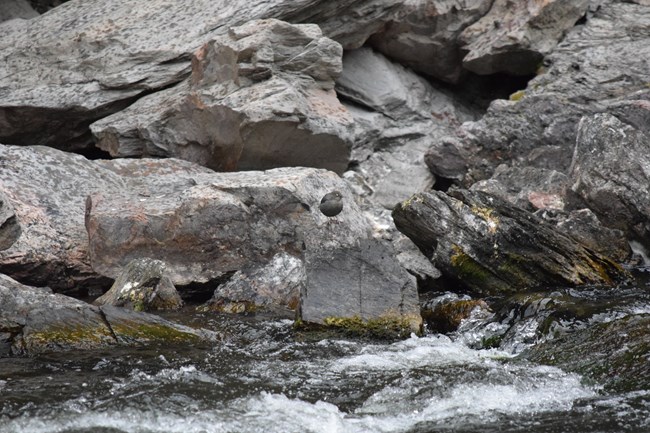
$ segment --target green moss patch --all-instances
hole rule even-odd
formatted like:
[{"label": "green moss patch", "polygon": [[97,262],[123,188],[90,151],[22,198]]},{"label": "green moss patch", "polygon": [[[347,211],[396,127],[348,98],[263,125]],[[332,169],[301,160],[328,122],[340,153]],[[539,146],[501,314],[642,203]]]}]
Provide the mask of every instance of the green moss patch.
[{"label": "green moss patch", "polygon": [[73,327],[53,327],[40,331],[30,332],[24,336],[24,340],[26,347],[30,353],[38,353],[48,351],[66,350],[75,349],[93,349],[103,347],[117,343],[110,332],[108,328],[100,326],[77,326]]},{"label": "green moss patch", "polygon": [[176,342],[187,342],[191,343],[198,342],[202,340],[198,335],[172,327],[161,324],[136,322],[123,322],[118,324],[113,324],[112,328],[120,343],[125,344],[131,344],[135,342],[140,343],[146,343],[155,341]]},{"label": "green moss patch", "polygon": [[389,315],[377,318],[365,320],[358,316],[346,317],[329,317],[325,318],[322,325],[296,321],[296,329],[313,332],[326,333],[331,332],[348,336],[375,339],[389,340],[406,338],[414,332],[419,335],[422,333],[421,320],[420,316],[396,316]]}]

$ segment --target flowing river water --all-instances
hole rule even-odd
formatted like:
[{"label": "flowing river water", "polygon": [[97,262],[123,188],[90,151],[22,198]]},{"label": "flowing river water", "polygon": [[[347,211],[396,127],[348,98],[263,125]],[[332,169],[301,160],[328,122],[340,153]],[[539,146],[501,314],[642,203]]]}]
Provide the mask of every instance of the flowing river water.
[{"label": "flowing river water", "polygon": [[298,432],[527,432],[650,432],[650,390],[611,394],[580,376],[554,367],[533,364],[516,358],[511,351],[471,349],[466,343],[476,337],[471,330],[450,336],[432,334],[396,342],[380,342],[347,338],[319,338],[295,332],[291,320],[221,316],[205,317],[203,325],[221,333],[223,340],[200,347],[170,346],[52,354],[29,358],[0,359],[0,433],[103,432],[183,432],[283,433]]}]

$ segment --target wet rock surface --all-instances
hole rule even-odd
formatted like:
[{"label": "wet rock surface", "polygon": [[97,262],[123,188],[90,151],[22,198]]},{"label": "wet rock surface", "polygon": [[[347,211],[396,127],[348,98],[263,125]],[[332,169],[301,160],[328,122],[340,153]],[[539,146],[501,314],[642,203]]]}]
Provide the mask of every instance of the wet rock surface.
[{"label": "wet rock surface", "polygon": [[523,359],[561,367],[568,371],[578,372],[591,380],[604,384],[606,390],[627,392],[648,389],[650,382],[648,378],[650,366],[646,360],[650,351],[650,317],[647,313],[635,316],[628,316],[582,329],[533,347],[522,354]]},{"label": "wet rock surface", "polygon": [[597,216],[589,209],[581,209],[568,212],[559,211],[552,209],[540,210],[534,213],[556,227],[560,231],[600,254],[611,258],[619,263],[627,263],[632,253],[630,245],[623,231],[603,226]]},{"label": "wet rock surface", "polygon": [[484,295],[506,294],[542,286],[571,286],[587,284],[610,284],[626,276],[624,270],[611,259],[598,254],[572,239],[556,231],[531,214],[493,196],[483,193],[464,190],[454,190],[450,195],[439,192],[418,194],[398,206],[393,213],[397,228],[412,239],[443,273],[468,289]]},{"label": "wet rock surface", "polygon": [[0,311],[0,356],[17,355],[34,355],[45,352],[72,350],[83,350],[104,348],[119,345],[139,345],[154,342],[193,342],[213,340],[218,337],[214,332],[181,326],[155,316],[109,306],[97,307],[61,294],[53,294],[49,289],[25,286],[6,276],[0,274],[0,299],[2,307]]}]

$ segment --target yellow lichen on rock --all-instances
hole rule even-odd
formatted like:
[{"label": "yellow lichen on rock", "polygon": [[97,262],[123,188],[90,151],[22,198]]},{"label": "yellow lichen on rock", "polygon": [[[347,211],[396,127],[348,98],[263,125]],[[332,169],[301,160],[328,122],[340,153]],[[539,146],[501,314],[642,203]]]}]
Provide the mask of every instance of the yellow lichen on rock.
[{"label": "yellow lichen on rock", "polygon": [[520,90],[520,91],[515,92],[509,96],[509,100],[514,102],[518,102],[519,101],[525,96],[525,92],[524,90]]},{"label": "yellow lichen on rock", "polygon": [[499,218],[494,215],[494,210],[489,208],[474,206],[471,209],[472,213],[477,216],[484,220],[487,224],[489,233],[495,234],[498,228],[499,224]]}]

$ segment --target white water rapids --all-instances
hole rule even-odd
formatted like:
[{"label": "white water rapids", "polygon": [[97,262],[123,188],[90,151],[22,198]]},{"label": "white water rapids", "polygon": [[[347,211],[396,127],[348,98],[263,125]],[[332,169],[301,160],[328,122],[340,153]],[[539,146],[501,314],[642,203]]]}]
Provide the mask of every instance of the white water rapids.
[{"label": "white water rapids", "polygon": [[[239,341],[184,356],[181,352],[150,357],[128,354],[115,357],[106,356],[70,366],[48,362],[39,378],[43,383],[39,386],[8,377],[0,382],[0,393],[5,395],[18,386],[32,386],[56,393],[58,388],[73,388],[58,398],[39,404],[14,402],[0,419],[0,433],[107,432],[175,432],[184,433],[223,432],[244,433],[335,432],[348,433],[463,431],[545,431],[544,422],[560,417],[589,419],[602,410],[610,417],[617,412],[623,421],[629,414],[622,403],[611,412],[611,397],[600,396],[597,387],[585,384],[578,375],[566,373],[556,368],[511,361],[512,355],[495,350],[473,350],[444,336],[415,337],[389,345],[347,340],[293,341],[288,343],[261,339],[257,333],[246,347]],[[292,324],[286,321],[265,324],[266,330],[287,331]]]}]

